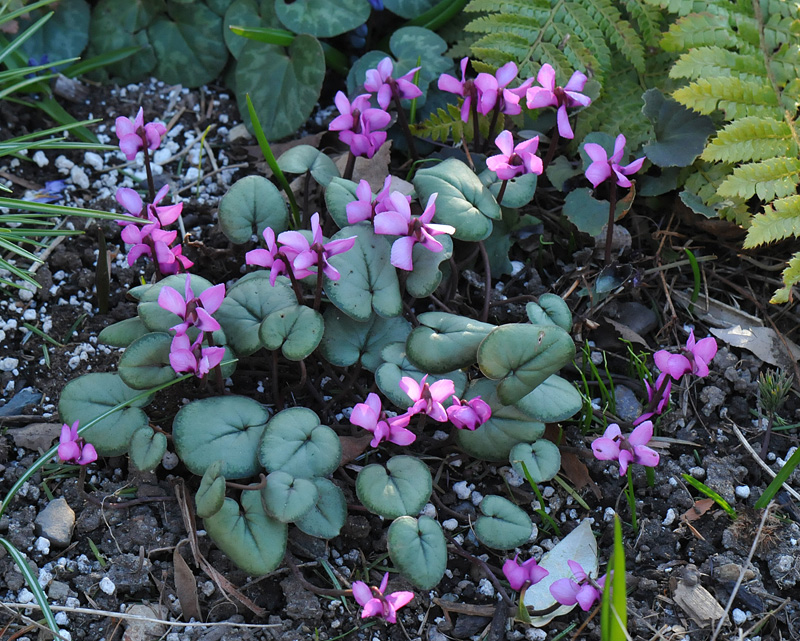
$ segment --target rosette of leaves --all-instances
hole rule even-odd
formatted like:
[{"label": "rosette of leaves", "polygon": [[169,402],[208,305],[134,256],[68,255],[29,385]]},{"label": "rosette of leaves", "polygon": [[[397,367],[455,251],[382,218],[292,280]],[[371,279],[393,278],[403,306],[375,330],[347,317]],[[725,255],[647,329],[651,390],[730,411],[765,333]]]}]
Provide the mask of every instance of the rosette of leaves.
[{"label": "rosette of leaves", "polygon": [[[796,193],[800,179],[800,133],[796,119],[796,106],[800,96],[800,61],[796,53],[800,43],[796,6],[776,0],[762,2],[730,3],[720,0],[703,3],[703,12],[695,12],[691,3],[648,1],[681,15],[659,42],[665,50],[681,54],[670,70],[670,77],[689,81],[671,94],[680,104],[703,114],[721,115],[726,123],[706,145],[700,159],[706,163],[704,176],[688,180],[681,196],[685,203],[700,213],[716,215],[750,225],[744,246],[750,248],[800,235],[800,196]],[[800,255],[794,254],[783,274],[784,287],[775,292],[771,302],[787,302],[792,286],[800,280]],[[748,219],[747,203],[756,197],[761,211]]]}]

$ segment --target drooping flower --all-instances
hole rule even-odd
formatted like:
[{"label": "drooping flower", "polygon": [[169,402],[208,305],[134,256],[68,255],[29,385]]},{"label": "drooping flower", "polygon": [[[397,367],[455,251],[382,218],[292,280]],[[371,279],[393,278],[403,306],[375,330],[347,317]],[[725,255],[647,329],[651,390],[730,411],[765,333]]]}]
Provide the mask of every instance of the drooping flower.
[{"label": "drooping flower", "polygon": [[246,264],[265,267],[270,269],[270,284],[274,287],[276,280],[279,275],[288,273],[289,266],[293,260],[297,256],[297,252],[289,247],[279,247],[276,241],[275,233],[272,228],[268,227],[263,231],[263,236],[267,245],[267,249],[260,248],[246,252],[245,260]]},{"label": "drooping flower", "polygon": [[413,83],[413,76],[421,67],[416,67],[397,79],[392,78],[393,66],[391,58],[385,57],[378,63],[377,68],[367,70],[364,88],[368,92],[376,94],[378,103],[383,110],[387,109],[393,96],[393,86],[397,89],[399,96],[403,99],[410,100],[422,96],[422,91]]},{"label": "drooping flower", "polygon": [[[157,194],[153,202],[147,205],[146,216],[152,222],[158,222],[160,226],[166,226],[175,222],[182,212],[183,202],[170,205],[158,206],[166,195],[169,189],[169,185],[164,185]],[[119,188],[116,192],[115,197],[121,206],[129,213],[134,216],[141,216],[144,205],[140,195],[135,190],[128,188]]]},{"label": "drooping flower", "polygon": [[652,410],[644,413],[633,421],[633,425],[636,426],[648,419],[657,414],[661,414],[669,401],[672,384],[672,378],[665,372],[661,372],[652,387],[646,379],[644,382],[648,397],[648,406]]},{"label": "drooping flower", "polygon": [[465,57],[460,61],[461,75],[461,81],[448,74],[441,74],[438,80],[437,85],[439,90],[462,96],[464,100],[462,104],[460,115],[463,122],[468,122],[471,107],[473,100],[477,100],[477,88],[475,87],[474,80],[466,78],[466,69],[469,59]]},{"label": "drooping flower", "polygon": [[469,400],[461,399],[454,395],[452,398],[453,404],[445,410],[450,421],[456,428],[474,430],[483,424],[491,418],[491,407],[478,396]]},{"label": "drooping flower", "polygon": [[547,570],[539,566],[534,558],[532,558],[520,564],[516,555],[513,560],[507,559],[503,565],[502,570],[512,589],[519,592],[522,588],[537,583],[550,574]]},{"label": "drooping flower", "polygon": [[692,330],[687,341],[686,347],[682,349],[682,354],[673,354],[665,350],[660,350],[653,355],[656,364],[662,372],[669,374],[675,380],[679,380],[683,374],[690,372],[702,378],[709,374],[708,363],[715,357],[717,350],[717,344],[714,337],[709,337],[696,341]]},{"label": "drooping flower", "polygon": [[352,201],[346,205],[346,211],[348,223],[352,225],[368,220],[372,220],[374,213],[374,198],[368,181],[361,179],[356,190],[356,200]]},{"label": "drooping flower", "polygon": [[171,367],[178,373],[193,372],[198,378],[202,378],[212,369],[221,363],[224,356],[224,347],[200,347],[204,336],[201,332],[193,343],[186,334],[178,334],[172,340],[169,357]]},{"label": "drooping flower", "polygon": [[454,382],[449,379],[442,379],[430,384],[426,383],[428,375],[426,374],[419,383],[411,377],[402,377],[399,384],[400,388],[409,396],[413,404],[408,411],[409,415],[424,413],[439,422],[446,422],[449,418],[442,403],[454,395]]},{"label": "drooping flower", "polygon": [[323,273],[332,280],[339,280],[341,274],[327,261],[330,257],[350,250],[355,244],[356,236],[325,242],[319,222],[319,214],[315,213],[311,218],[312,234],[311,244],[303,234],[297,231],[289,231],[283,232],[277,237],[280,243],[296,254],[292,261],[292,267],[297,278],[302,278],[317,273],[308,268],[314,266],[322,269]]},{"label": "drooping flower", "polygon": [[413,262],[412,253],[414,244],[419,243],[427,249],[436,253],[443,250],[442,244],[433,237],[437,235],[455,233],[455,228],[449,225],[431,223],[435,213],[435,201],[438,194],[434,193],[430,197],[422,215],[418,217],[412,217],[408,198],[400,192],[393,192],[387,200],[383,201],[386,210],[376,214],[374,218],[374,229],[376,234],[395,235],[401,237],[394,241],[391,251],[391,264],[396,267],[408,271],[413,270]]},{"label": "drooping flower", "polygon": [[403,446],[408,445],[416,440],[416,435],[411,431],[405,428],[410,420],[410,415],[405,414],[395,417],[387,417],[383,411],[380,399],[376,394],[370,393],[364,403],[360,403],[355,406],[350,417],[350,422],[363,428],[373,433],[374,437],[370,443],[371,447],[377,447],[381,441],[385,440]]},{"label": "drooping flower", "polygon": [[396,615],[397,611],[411,601],[415,596],[413,592],[407,591],[399,591],[386,595],[389,574],[386,572],[378,588],[371,587],[361,581],[356,581],[352,583],[353,596],[362,607],[361,618],[377,616],[391,623],[396,623]]},{"label": "drooping flower", "polygon": [[609,425],[602,436],[594,440],[591,446],[595,456],[599,460],[618,460],[620,467],[620,477],[626,474],[629,463],[635,463],[649,467],[656,467],[659,462],[659,454],[647,446],[653,435],[653,423],[648,420],[639,424],[628,437],[624,437],[618,424],[614,423]]},{"label": "drooping flower", "polygon": [[619,134],[616,139],[613,154],[609,158],[606,151],[601,145],[594,143],[586,143],[583,148],[592,161],[585,173],[588,180],[596,187],[614,174],[616,177],[616,184],[622,187],[630,187],[631,183],[627,176],[638,172],[644,163],[645,157],[638,158],[624,167],[619,164],[624,157],[626,140],[624,134]]},{"label": "drooping flower", "polygon": [[370,94],[363,94],[355,98],[351,103],[345,94],[339,90],[336,95],[334,101],[340,113],[329,125],[329,131],[339,131],[339,139],[350,147],[351,153],[355,156],[365,156],[371,159],[385,141],[387,136],[386,131],[379,131],[388,125],[392,117],[384,110],[370,107],[369,100]]},{"label": "drooping flower", "polygon": [[61,461],[71,463],[76,463],[82,465],[87,465],[97,460],[98,456],[94,447],[91,443],[87,443],[83,438],[78,435],[78,431],[79,421],[75,421],[71,427],[66,424],[62,425],[58,449],[58,456]]},{"label": "drooping flower", "polygon": [[544,64],[537,75],[537,80],[541,87],[530,87],[526,89],[526,100],[528,109],[536,109],[550,106],[557,107],[557,123],[559,135],[564,138],[571,139],[575,137],[570,125],[567,108],[579,106],[587,107],[591,102],[591,98],[581,93],[588,79],[581,71],[575,71],[565,86],[561,87],[555,85],[555,71],[551,65]]},{"label": "drooping flower", "polygon": [[[601,597],[600,590],[592,584],[588,576],[580,564],[570,559],[568,563],[575,579],[564,578],[554,581],[550,587],[551,594],[555,600],[563,605],[573,605],[577,604],[585,611],[589,611],[594,603]],[[600,588],[604,587],[606,576],[604,575],[595,582]]]},{"label": "drooping flower", "polygon": [[504,130],[495,138],[495,143],[502,153],[498,155],[488,157],[486,161],[487,167],[496,173],[499,179],[508,180],[520,175],[531,173],[539,175],[544,171],[542,161],[536,154],[539,141],[539,136],[521,142],[515,147],[513,141],[513,136],[510,131]]},{"label": "drooping flower", "polygon": [[183,297],[172,287],[164,286],[159,293],[158,300],[159,306],[179,316],[183,322],[172,327],[178,334],[186,333],[189,327],[195,327],[204,332],[212,332],[220,330],[220,325],[212,316],[220,307],[225,295],[225,287],[224,283],[213,286],[203,291],[200,295],[196,297],[191,287],[191,278],[187,274],[185,284],[185,292]]},{"label": "drooping flower", "polygon": [[149,150],[156,150],[160,145],[162,136],[167,132],[164,124],[158,122],[144,123],[143,108],[141,107],[133,120],[123,116],[116,118],[116,134],[119,139],[119,147],[128,160],[134,160],[138,151],[146,144]]},{"label": "drooping flower", "polygon": [[479,73],[474,82],[478,94],[477,112],[487,116],[499,104],[499,111],[508,115],[517,115],[521,113],[521,109],[519,105],[520,96],[506,88],[516,77],[519,70],[514,62],[508,62],[499,68],[494,75],[487,73]]}]

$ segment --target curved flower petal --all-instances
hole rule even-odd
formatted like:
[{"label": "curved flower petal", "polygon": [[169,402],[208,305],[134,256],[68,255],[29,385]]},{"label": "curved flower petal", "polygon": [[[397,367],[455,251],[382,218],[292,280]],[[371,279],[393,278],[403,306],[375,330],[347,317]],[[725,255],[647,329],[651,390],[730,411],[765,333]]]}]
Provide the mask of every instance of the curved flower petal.
[{"label": "curved flower petal", "polygon": [[408,271],[413,271],[413,247],[416,242],[415,238],[411,236],[405,236],[398,239],[392,244],[391,253],[391,263],[394,267]]},{"label": "curved flower petal", "polygon": [[576,582],[568,578],[563,578],[555,581],[549,587],[550,593],[557,602],[563,605],[573,605],[577,602],[576,595],[581,590]]}]

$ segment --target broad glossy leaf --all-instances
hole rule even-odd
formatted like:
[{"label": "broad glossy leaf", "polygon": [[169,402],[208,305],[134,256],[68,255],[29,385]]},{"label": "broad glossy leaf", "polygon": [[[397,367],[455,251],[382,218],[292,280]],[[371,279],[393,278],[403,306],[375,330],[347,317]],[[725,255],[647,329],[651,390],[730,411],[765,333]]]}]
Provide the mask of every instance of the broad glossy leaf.
[{"label": "broad glossy leaf", "polygon": [[[141,47],[140,52],[110,65],[103,71],[111,76],[120,78],[122,82],[135,82],[153,72],[156,65],[156,55],[147,35],[146,26],[150,24],[158,13],[164,11],[164,3],[159,0],[144,0],[140,2],[129,2],[125,0],[99,0],[92,12],[89,33],[89,55],[98,55],[133,46]],[[136,109],[132,107],[128,117],[135,117]]]},{"label": "broad glossy leaf", "polygon": [[478,346],[496,326],[464,317],[442,312],[426,312],[417,316],[421,325],[413,329],[406,344],[406,350],[409,358],[421,371],[433,373],[442,373],[470,366],[477,361]]},{"label": "broad glossy leaf", "polygon": [[419,589],[426,590],[436,586],[444,574],[447,563],[447,550],[445,538],[439,523],[427,516],[423,516],[418,519],[410,516],[402,516],[394,520],[389,528],[387,536],[388,551],[394,565]]},{"label": "broad glossy leaf", "polygon": [[521,443],[513,447],[509,455],[509,461],[517,472],[524,476],[523,463],[531,479],[536,483],[548,481],[555,477],[561,465],[560,451],[556,445],[548,440],[541,439],[532,443]]},{"label": "broad glossy leaf", "polygon": [[319,494],[316,486],[313,481],[305,478],[296,478],[290,474],[282,471],[274,471],[268,475],[265,488],[260,491],[267,511],[275,518],[284,523],[295,521],[307,514],[316,504]]},{"label": "broad glossy leaf", "polygon": [[309,535],[320,538],[329,539],[336,537],[345,523],[347,515],[347,504],[344,494],[341,489],[328,479],[319,477],[312,479],[318,491],[318,498],[316,504],[303,516],[294,523],[300,530]]},{"label": "broad glossy leaf", "polygon": [[361,469],[356,480],[356,490],[359,500],[372,512],[386,518],[394,518],[405,515],[416,515],[429,500],[432,489],[432,480],[428,467],[414,456],[395,456],[388,460],[385,468],[378,464],[371,464]]},{"label": "broad glossy leaf", "polygon": [[[127,386],[116,373],[89,373],[71,381],[63,388],[59,402],[59,412],[63,420],[70,425],[76,420],[84,425],[121,403],[129,400],[142,392]],[[137,430],[148,425],[148,417],[140,408],[146,406],[152,399],[148,397],[107,417],[83,433],[82,437],[93,445],[100,456],[116,456],[127,453],[131,437]]]},{"label": "broad glossy leaf", "polygon": [[308,478],[330,474],[338,467],[341,457],[341,444],[337,435],[331,428],[320,424],[319,417],[310,409],[303,407],[293,407],[277,413],[269,422],[258,447],[258,456],[263,466],[270,472],[280,470],[288,473],[297,478]]},{"label": "broad glossy leaf", "polygon": [[42,57],[46,55],[50,62],[80,56],[87,46],[90,21],[90,6],[85,0],[60,0],[57,6],[49,6],[40,8],[31,14],[27,14],[17,19],[20,35],[34,22],[50,11],[55,10],[52,17],[34,32],[25,34],[27,39],[21,47],[26,58],[38,60],[35,64],[46,64]]},{"label": "broad glossy leaf", "polygon": [[382,362],[381,353],[384,347],[394,342],[405,342],[411,329],[411,324],[402,317],[384,318],[373,315],[369,321],[363,323],[355,321],[334,307],[329,307],[324,314],[325,328],[320,350],[324,358],[335,365],[347,367],[361,360],[362,365],[370,371],[374,371]]},{"label": "broad glossy leaf", "polygon": [[115,347],[127,347],[137,339],[144,335],[149,331],[138,316],[120,321],[104,328],[98,335],[98,342]]},{"label": "broad glossy leaf", "polygon": [[[523,207],[532,201],[535,194],[538,182],[538,175],[529,173],[517,177],[507,181],[507,185],[500,204],[504,207],[515,208]],[[496,173],[488,169],[486,169],[479,175],[482,182],[491,192],[496,199],[504,181],[498,178]]]},{"label": "broad glossy leaf", "polygon": [[494,329],[478,347],[478,363],[483,373],[489,378],[498,380],[498,397],[504,404],[513,404],[520,400],[552,374],[571,361],[575,353],[575,346],[569,334],[559,327],[553,326],[518,324],[509,324]]},{"label": "broad glossy leaf", "polygon": [[592,189],[582,187],[570,191],[565,200],[562,210],[563,215],[582,232],[595,236],[599,234],[608,222],[610,203],[606,201],[597,200],[592,195]]},{"label": "broad glossy leaf", "polygon": [[650,88],[643,95],[644,105],[641,112],[652,122],[656,140],[644,146],[643,150],[648,159],[659,167],[685,167],[691,165],[702,152],[709,136],[715,133],[716,129],[710,116],[702,115],[665,96],[657,88]]},{"label": "broad glossy leaf", "polygon": [[276,161],[283,172],[293,174],[303,174],[309,171],[314,179],[326,188],[334,177],[340,177],[339,171],[332,159],[321,151],[309,145],[298,145],[285,151]]},{"label": "broad glossy leaf", "polygon": [[144,471],[150,471],[155,469],[161,462],[167,448],[167,440],[164,433],[155,431],[151,427],[147,426],[139,429],[134,433],[130,443],[129,452],[132,464],[139,470]]},{"label": "broad glossy leaf", "polygon": [[384,8],[406,19],[412,19],[417,17],[435,6],[441,0],[383,0]]},{"label": "broad glossy leaf", "polygon": [[226,491],[225,478],[222,474],[223,460],[219,460],[208,466],[201,480],[200,486],[195,496],[196,512],[200,518],[208,518],[219,512],[223,505]]},{"label": "broad glossy leaf", "polygon": [[287,538],[287,525],[267,515],[263,506],[260,493],[253,491],[243,491],[240,498],[241,508],[238,502],[230,498],[226,498],[221,509],[214,515],[203,520],[204,528],[215,543],[237,566],[251,575],[260,576],[273,571],[279,566],[284,556]]},{"label": "broad glossy leaf", "polygon": [[435,237],[443,246],[442,252],[433,252],[418,243],[414,245],[412,252],[413,270],[409,273],[405,282],[406,292],[417,298],[426,298],[435,292],[442,278],[442,273],[439,268],[440,264],[451,257],[453,252],[453,245],[451,237],[445,234]]},{"label": "broad glossy leaf", "polygon": [[453,236],[459,240],[479,241],[489,237],[492,229],[492,219],[501,219],[501,210],[494,197],[470,168],[459,160],[450,158],[435,166],[418,171],[414,179],[414,185],[422,202],[426,202],[432,193],[438,193],[434,222],[454,226],[456,230]]},{"label": "broad glossy leaf", "polygon": [[260,469],[257,457],[259,441],[266,428],[269,414],[257,401],[243,396],[222,396],[196,400],[182,407],[175,416],[173,423],[173,436],[176,452],[192,473],[202,476],[208,467],[220,459],[224,461],[221,474],[228,479],[244,478],[256,474]]},{"label": "broad glossy leaf", "polygon": [[261,241],[264,229],[271,226],[276,235],[287,229],[289,217],[287,204],[274,184],[263,176],[251,175],[243,178],[234,183],[220,201],[218,214],[220,227],[230,242],[240,244],[248,242],[255,233]]},{"label": "broad glossy leaf", "polygon": [[118,370],[120,376],[127,385],[138,390],[148,389],[165,383],[175,378],[176,374],[171,365],[169,359],[172,337],[169,333],[162,332],[150,332],[134,341],[123,353],[119,363]]},{"label": "broad glossy leaf", "polygon": [[356,193],[357,185],[352,181],[341,178],[333,177],[325,189],[325,198],[326,208],[340,229],[348,226],[346,207],[350,202],[357,200]]},{"label": "broad glossy leaf", "polygon": [[537,303],[531,302],[526,305],[526,312],[530,321],[534,325],[545,325],[552,324],[560,327],[569,333],[572,328],[572,315],[571,311],[564,300],[556,294],[547,293],[541,295]]},{"label": "broad glossy leaf", "polygon": [[318,312],[306,306],[295,305],[272,313],[263,322],[259,331],[259,336],[265,348],[272,350],[281,349],[284,356],[289,360],[298,361],[307,357],[315,350],[322,338],[324,327],[323,316]]},{"label": "broad glossy leaf", "polygon": [[137,314],[150,332],[168,332],[170,328],[182,322],[177,315],[161,307],[157,301],[162,288],[168,286],[174,289],[183,297],[185,293],[185,286],[187,275],[190,279],[190,285],[193,293],[196,297],[212,286],[211,282],[204,278],[193,274],[178,274],[169,276],[154,284],[142,289],[137,288],[136,296],[139,301],[137,308]]},{"label": "broad glossy leaf", "polygon": [[275,0],[275,9],[278,17],[285,27],[297,33],[307,33],[314,36],[326,38],[339,35],[352,30],[364,23],[368,19],[371,9],[367,0]]},{"label": "broad glossy leaf", "polygon": [[357,321],[365,322],[370,319],[374,312],[383,317],[398,316],[402,311],[402,303],[396,269],[390,263],[391,246],[386,237],[375,234],[369,226],[359,225],[343,228],[333,236],[332,240],[342,239],[356,236],[355,245],[348,251],[332,257],[328,262],[340,272],[339,280],[332,280],[325,276],[324,281],[325,291],[334,305]]},{"label": "broad glossy leaf", "polygon": [[521,508],[503,497],[495,495],[489,495],[484,498],[480,505],[481,516],[476,520],[473,526],[476,535],[481,542],[490,547],[503,550],[510,549],[523,545],[529,540],[533,530],[531,520]]},{"label": "broad glossy leaf", "polygon": [[223,21],[224,26],[223,33],[225,42],[231,54],[237,59],[248,40],[243,36],[237,35],[228,27],[237,26],[274,28],[282,26],[274,13],[274,3],[267,1],[262,3],[255,0],[234,0],[227,9]]},{"label": "broad glossy leaf", "polygon": [[552,423],[565,420],[575,415],[583,406],[582,397],[573,384],[555,374],[549,377],[516,404],[528,414],[545,423]]}]

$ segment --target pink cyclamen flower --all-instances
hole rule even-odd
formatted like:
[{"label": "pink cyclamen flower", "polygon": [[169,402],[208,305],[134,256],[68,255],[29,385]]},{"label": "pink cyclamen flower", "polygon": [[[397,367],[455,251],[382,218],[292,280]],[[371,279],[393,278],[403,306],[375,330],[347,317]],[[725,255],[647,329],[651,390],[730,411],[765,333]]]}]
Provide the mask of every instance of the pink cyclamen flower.
[{"label": "pink cyclamen flower", "polygon": [[512,115],[517,115],[521,113],[521,109],[519,105],[520,96],[506,88],[516,77],[518,72],[517,65],[513,62],[508,62],[497,70],[495,75],[480,72],[474,82],[477,92],[477,111],[486,116],[497,106],[498,110],[505,114]]},{"label": "pink cyclamen flower", "polygon": [[600,598],[601,594],[599,588],[603,588],[606,579],[605,575],[596,581],[597,588],[592,583],[582,566],[573,560],[569,560],[568,564],[573,574],[575,580],[568,578],[559,579],[553,582],[550,587],[551,594],[555,600],[563,605],[573,605],[577,604],[585,611],[589,611],[594,603]]},{"label": "pink cyclamen flower", "polygon": [[438,88],[442,91],[455,94],[463,97],[463,101],[460,114],[463,122],[468,122],[470,111],[473,101],[477,100],[478,96],[478,91],[472,79],[466,79],[466,69],[469,59],[465,57],[460,61],[461,75],[461,81],[448,74],[442,74],[439,78],[437,84]]},{"label": "pink cyclamen flower", "polygon": [[701,378],[706,377],[709,373],[708,363],[713,359],[717,351],[717,344],[715,338],[709,337],[696,341],[692,330],[687,341],[686,347],[682,349],[682,354],[673,354],[663,349],[655,353],[654,358],[656,364],[662,372],[669,374],[675,380],[679,380],[683,374],[690,372]]},{"label": "pink cyclamen flower", "polygon": [[209,371],[221,363],[224,356],[224,347],[201,347],[204,333],[200,333],[192,344],[187,334],[178,334],[172,340],[169,357],[172,368],[178,373],[192,372],[199,378],[203,378]]},{"label": "pink cyclamen flower", "polygon": [[638,172],[644,163],[645,157],[637,159],[623,167],[619,164],[624,157],[626,140],[624,134],[619,134],[616,139],[613,154],[609,158],[606,151],[601,145],[594,143],[585,143],[584,149],[593,162],[587,168],[585,175],[595,188],[614,174],[616,178],[616,184],[622,187],[630,187],[631,183],[627,176]]},{"label": "pink cyclamen flower", "polygon": [[370,94],[363,94],[355,98],[351,103],[345,94],[339,90],[335,97],[335,105],[341,113],[329,125],[329,131],[339,131],[339,139],[350,147],[351,153],[355,156],[365,156],[371,159],[385,141],[387,136],[386,131],[378,131],[387,126],[391,120],[391,116],[384,110],[370,107],[369,100]]},{"label": "pink cyclamen flower", "polygon": [[355,244],[356,236],[325,242],[319,222],[319,214],[315,213],[311,218],[312,234],[311,244],[299,231],[292,231],[282,232],[278,237],[278,241],[292,252],[296,252],[292,263],[292,267],[297,278],[302,278],[317,273],[307,268],[314,266],[321,267],[324,274],[332,280],[339,280],[341,274],[327,261],[330,257],[350,250]]},{"label": "pink cyclamen flower", "polygon": [[564,138],[571,139],[575,137],[570,125],[567,108],[578,106],[586,107],[591,104],[591,99],[582,93],[587,80],[586,75],[576,70],[563,88],[555,85],[555,72],[552,66],[548,64],[544,64],[537,75],[537,81],[542,86],[526,88],[527,107],[532,110],[549,106],[557,107],[557,123],[559,135]]},{"label": "pink cyclamen flower", "polygon": [[433,237],[442,234],[451,234],[455,233],[455,228],[449,225],[431,223],[435,213],[435,201],[438,194],[434,193],[430,196],[425,209],[420,217],[412,217],[408,198],[400,192],[393,192],[383,204],[388,208],[374,216],[374,229],[376,234],[395,235],[401,237],[394,241],[391,251],[391,264],[396,267],[408,271],[413,270],[413,260],[412,256],[413,246],[418,242],[427,249],[436,253],[443,251],[443,245]]},{"label": "pink cyclamen flower", "polygon": [[503,565],[502,570],[512,589],[518,591],[523,588],[537,583],[550,574],[547,570],[539,566],[534,558],[532,558],[520,564],[516,555],[513,560],[507,559]]},{"label": "pink cyclamen flower", "polygon": [[374,198],[368,181],[361,179],[356,190],[356,200],[352,201],[346,205],[347,220],[350,225],[354,225],[361,221],[372,220],[374,213]]},{"label": "pink cyclamen flower", "polygon": [[379,62],[376,69],[367,70],[364,89],[377,95],[377,101],[382,109],[386,110],[390,103],[396,87],[398,95],[403,99],[410,100],[422,96],[422,91],[413,82],[413,76],[421,67],[416,67],[397,79],[392,78],[393,66],[391,58],[386,57]]},{"label": "pink cyclamen flower", "polygon": [[636,426],[648,419],[657,414],[661,414],[669,401],[672,384],[672,379],[667,373],[662,372],[657,378],[652,387],[646,379],[644,382],[648,397],[648,405],[652,410],[645,413],[634,420],[633,425]]},{"label": "pink cyclamen flower", "polygon": [[623,437],[619,425],[615,423],[608,426],[603,436],[594,440],[591,446],[595,457],[599,460],[618,460],[620,467],[620,477],[625,474],[630,463],[635,463],[649,467],[656,467],[659,462],[659,454],[647,446],[653,435],[653,423],[648,420],[638,425],[629,436]]},{"label": "pink cyclamen flower", "polygon": [[179,316],[183,322],[171,328],[178,334],[186,333],[189,327],[194,326],[204,332],[213,332],[221,329],[219,324],[211,315],[218,310],[225,296],[225,287],[223,283],[213,286],[203,291],[199,296],[195,297],[191,285],[191,277],[187,274],[185,284],[185,292],[183,297],[172,287],[164,286],[159,293],[158,302],[159,306]]},{"label": "pink cyclamen flower", "polygon": [[[162,226],[170,225],[176,221],[182,212],[183,202],[170,205],[158,206],[166,195],[169,189],[169,185],[164,185],[157,194],[152,204],[148,204],[146,212],[147,218],[152,222],[157,222]],[[140,196],[135,190],[128,188],[119,188],[115,194],[115,198],[126,211],[132,215],[137,216],[141,216],[143,206],[143,202]]]},{"label": "pink cyclamen flower", "polygon": [[445,410],[450,421],[457,429],[468,429],[473,431],[488,421],[491,417],[491,407],[478,396],[469,400],[459,399],[455,394],[452,398],[453,404]]},{"label": "pink cyclamen flower", "polygon": [[373,433],[374,437],[370,443],[371,447],[377,447],[381,441],[385,440],[403,446],[408,445],[416,440],[416,434],[405,428],[411,419],[409,414],[388,418],[382,410],[380,398],[375,393],[370,393],[367,397],[366,402],[357,404],[351,413],[350,422],[363,428]]},{"label": "pink cyclamen flower", "polygon": [[442,379],[430,385],[426,382],[428,375],[426,374],[419,383],[411,377],[402,377],[399,386],[410,398],[414,404],[408,410],[409,415],[424,413],[439,422],[446,422],[449,418],[442,403],[454,395],[454,382],[449,379]]},{"label": "pink cyclamen flower", "polygon": [[162,136],[167,132],[164,124],[157,122],[144,124],[143,108],[141,107],[133,120],[123,116],[116,118],[116,134],[119,139],[119,147],[128,160],[134,160],[138,151],[146,144],[148,149],[155,150],[160,146]]},{"label": "pink cyclamen flower", "polygon": [[407,591],[399,591],[386,595],[389,574],[386,572],[378,588],[371,587],[361,581],[355,581],[352,585],[353,596],[362,607],[361,618],[377,616],[391,623],[396,623],[396,615],[397,611],[411,601],[415,596],[413,592]]},{"label": "pink cyclamen flower", "polygon": [[289,247],[280,247],[277,245],[275,233],[272,228],[268,227],[263,230],[263,235],[268,249],[257,249],[246,252],[245,260],[246,264],[265,267],[270,269],[270,284],[274,287],[277,277],[282,274],[288,274],[289,266],[298,253]]},{"label": "pink cyclamen flower", "polygon": [[71,463],[76,463],[82,465],[87,465],[97,460],[98,456],[96,451],[92,444],[88,443],[78,435],[78,429],[79,421],[75,421],[71,427],[66,424],[62,425],[58,449],[58,456],[61,461]]},{"label": "pink cyclamen flower", "polygon": [[536,154],[539,141],[538,136],[520,143],[515,147],[513,141],[513,136],[510,131],[504,130],[495,138],[495,143],[502,153],[486,159],[487,167],[496,173],[499,179],[508,180],[520,175],[531,173],[540,175],[543,170],[543,162]]}]

